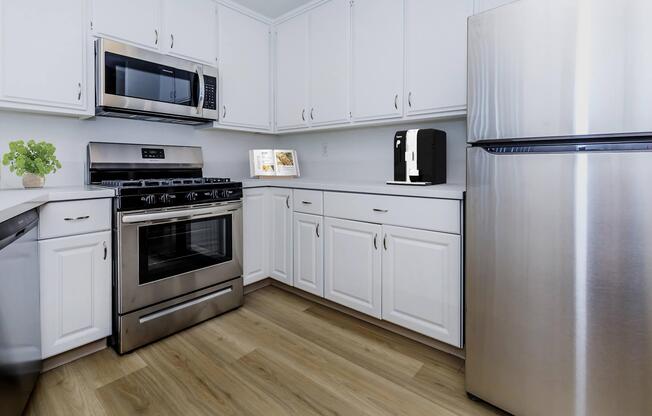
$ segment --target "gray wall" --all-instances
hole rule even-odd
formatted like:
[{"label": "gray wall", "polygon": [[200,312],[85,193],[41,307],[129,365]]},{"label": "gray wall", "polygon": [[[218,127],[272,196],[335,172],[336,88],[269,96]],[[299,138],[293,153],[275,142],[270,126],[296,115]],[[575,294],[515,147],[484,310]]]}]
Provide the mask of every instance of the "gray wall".
[{"label": "gray wall", "polygon": [[440,122],[418,123],[411,125],[393,125],[378,127],[353,129],[337,131],[306,133],[282,136],[277,147],[297,149],[302,177],[307,178],[358,181],[363,182],[382,182],[393,179],[393,139],[396,131],[412,128],[436,128],[447,132],[447,169],[448,183],[465,184],[466,123],[465,118]]},{"label": "gray wall", "polygon": [[[204,149],[205,167],[205,176],[228,176],[234,178],[249,177],[248,150],[256,148],[273,148],[277,141],[274,136],[218,131],[199,130],[193,127],[140,121],[103,118],[84,120],[72,118],[0,111],[0,155],[8,152],[8,141],[20,139],[46,140],[53,143],[57,148],[57,155],[64,168],[46,179],[46,186],[73,186],[83,184],[85,179],[86,146],[89,141],[190,145],[199,145]],[[3,166],[0,172],[0,188],[21,187],[21,179],[9,172],[8,168]]]},{"label": "gray wall", "polygon": [[[411,128],[437,128],[448,132],[448,183],[465,183],[466,124],[464,119],[408,125],[399,125],[286,135],[281,137],[255,134],[196,129],[192,127],[140,121],[100,118],[85,120],[64,117],[0,111],[0,155],[8,151],[8,141],[20,139],[46,140],[55,144],[58,157],[64,168],[46,179],[47,186],[76,186],[85,182],[86,146],[89,141],[108,141],[112,142],[193,145],[201,146],[204,151],[206,176],[226,176],[238,179],[249,177],[248,150],[256,148],[289,148],[298,150],[302,178],[382,183],[393,178],[393,138],[396,131]],[[21,186],[21,180],[3,166],[0,170],[0,188],[13,188]]]}]

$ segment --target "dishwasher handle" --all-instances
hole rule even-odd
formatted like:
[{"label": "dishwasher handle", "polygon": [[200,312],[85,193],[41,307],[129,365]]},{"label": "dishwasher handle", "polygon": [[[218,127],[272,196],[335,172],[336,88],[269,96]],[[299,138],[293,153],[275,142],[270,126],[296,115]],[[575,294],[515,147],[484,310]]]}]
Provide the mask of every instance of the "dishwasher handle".
[{"label": "dishwasher handle", "polygon": [[18,239],[23,235],[37,226],[38,222],[38,214],[36,209],[33,209],[1,223],[0,224],[0,251]]}]

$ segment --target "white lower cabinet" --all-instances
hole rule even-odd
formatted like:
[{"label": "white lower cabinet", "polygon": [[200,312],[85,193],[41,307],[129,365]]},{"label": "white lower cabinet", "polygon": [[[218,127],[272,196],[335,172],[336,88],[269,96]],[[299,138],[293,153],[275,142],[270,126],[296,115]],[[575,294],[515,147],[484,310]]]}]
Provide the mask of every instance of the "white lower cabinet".
[{"label": "white lower cabinet", "polygon": [[293,243],[294,247],[294,287],[321,297],[324,297],[324,268],[323,264],[324,246],[323,229],[324,231],[324,220],[322,216],[298,213],[294,213],[294,220],[293,229],[294,239]]},{"label": "white lower cabinet", "polygon": [[111,303],[112,275],[111,230],[96,233],[39,241],[41,293],[42,347],[43,358],[50,357],[111,335]]},{"label": "white lower cabinet", "polygon": [[325,218],[325,267],[325,298],[377,318],[381,319],[381,251],[380,242],[382,229],[380,225],[330,218]]},{"label": "white lower cabinet", "polygon": [[382,285],[382,319],[399,325],[455,346],[461,347],[461,306],[462,292],[461,269],[461,237],[457,235],[389,226],[383,226]]},{"label": "white lower cabinet", "polygon": [[243,235],[244,247],[243,272],[245,285],[251,284],[264,279],[268,277],[268,245],[267,241],[269,234],[267,216],[267,200],[268,188],[244,189],[243,208]]},{"label": "white lower cabinet", "polygon": [[269,190],[270,240],[269,250],[270,270],[270,277],[289,285],[293,284],[292,270],[293,266],[292,261],[292,207],[293,201],[291,189],[277,188],[270,188]]}]

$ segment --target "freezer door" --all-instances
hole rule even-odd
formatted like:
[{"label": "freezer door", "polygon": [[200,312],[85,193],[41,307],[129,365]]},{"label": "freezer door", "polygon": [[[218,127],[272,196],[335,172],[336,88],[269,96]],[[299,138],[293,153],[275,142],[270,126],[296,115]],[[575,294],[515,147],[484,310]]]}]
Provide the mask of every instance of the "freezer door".
[{"label": "freezer door", "polygon": [[468,53],[468,136],[470,141],[587,135],[627,134],[652,132],[652,53],[652,2],[648,0],[520,0],[469,18]]},{"label": "freezer door", "polygon": [[511,413],[525,416],[544,415],[652,415],[652,152],[593,151],[537,153],[491,153],[480,147],[468,149],[468,176],[466,258],[466,375],[467,391]]}]

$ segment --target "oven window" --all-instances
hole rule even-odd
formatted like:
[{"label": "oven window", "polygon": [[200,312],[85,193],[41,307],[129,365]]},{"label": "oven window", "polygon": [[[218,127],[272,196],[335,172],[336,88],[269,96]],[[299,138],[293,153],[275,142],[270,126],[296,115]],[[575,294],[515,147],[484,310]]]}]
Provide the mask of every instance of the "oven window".
[{"label": "oven window", "polygon": [[196,73],[182,70],[107,52],[105,56],[105,93],[114,95],[195,107],[198,102],[198,92],[199,79]]},{"label": "oven window", "polygon": [[232,257],[232,215],[196,220],[191,220],[147,226],[139,228],[139,256],[140,266],[139,281],[141,285],[184,273],[230,261]]}]

